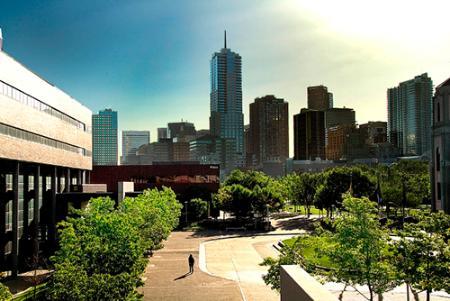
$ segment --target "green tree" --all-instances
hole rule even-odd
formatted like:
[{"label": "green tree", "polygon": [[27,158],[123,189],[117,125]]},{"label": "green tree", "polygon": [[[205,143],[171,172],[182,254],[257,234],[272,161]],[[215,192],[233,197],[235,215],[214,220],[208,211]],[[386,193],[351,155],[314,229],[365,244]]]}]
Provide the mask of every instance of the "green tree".
[{"label": "green tree", "polygon": [[254,213],[258,213],[265,215],[267,211],[273,211],[282,208],[284,202],[284,198],[282,192],[282,186],[279,181],[273,179],[261,172],[253,171],[243,172],[239,170],[235,170],[230,175],[219,190],[214,199],[219,208],[224,211],[233,213],[237,218],[246,217],[252,217]]},{"label": "green tree", "polygon": [[365,174],[363,174],[359,168],[349,168],[345,167],[343,168],[335,168],[323,173],[323,180],[322,184],[318,185],[315,195],[314,202],[316,207],[321,209],[323,208],[327,209],[327,213],[332,217],[333,209],[342,207],[342,195],[351,189],[354,196],[361,197],[370,197],[375,191],[375,186]]},{"label": "green tree", "polygon": [[194,215],[197,220],[199,220],[204,218],[207,216],[208,208],[208,203],[205,201],[199,198],[195,198],[195,199],[190,200],[189,205],[189,211],[190,211],[192,215]]},{"label": "green tree", "polygon": [[8,301],[12,300],[12,296],[13,297],[10,291],[6,286],[1,283],[0,284],[0,300],[3,300]]},{"label": "green tree", "polygon": [[141,276],[148,260],[143,256],[146,250],[153,249],[160,246],[163,239],[167,238],[171,230],[177,226],[181,206],[176,199],[174,192],[170,189],[165,188],[161,190],[148,190],[135,198],[126,198],[116,210],[114,201],[108,198],[101,198],[91,199],[85,210],[74,210],[74,216],[59,224],[60,248],[51,259],[55,270],[50,282],[49,297],[54,300],[137,300],[141,298],[135,289],[142,284]]},{"label": "green tree", "polygon": [[373,300],[375,292],[381,299],[384,292],[396,286],[397,283],[393,267],[390,260],[391,256],[388,243],[389,239],[388,233],[379,226],[376,214],[375,205],[366,198],[354,198],[348,195],[343,202],[345,210],[342,215],[335,219],[336,232],[330,235],[332,245],[328,250],[327,255],[334,264],[334,268],[330,271],[329,277],[334,281],[343,282],[352,285],[367,285],[369,290],[369,300]]},{"label": "green tree", "polygon": [[415,300],[419,300],[418,293],[424,289],[427,294],[427,299],[429,301],[431,290],[443,290],[450,293],[450,248],[448,242],[450,231],[450,217],[442,212],[433,213],[428,211],[416,211],[414,214],[419,223],[405,224],[404,229],[398,231],[399,240],[395,242],[393,249],[395,254],[393,265],[397,266],[397,277],[411,287]]}]

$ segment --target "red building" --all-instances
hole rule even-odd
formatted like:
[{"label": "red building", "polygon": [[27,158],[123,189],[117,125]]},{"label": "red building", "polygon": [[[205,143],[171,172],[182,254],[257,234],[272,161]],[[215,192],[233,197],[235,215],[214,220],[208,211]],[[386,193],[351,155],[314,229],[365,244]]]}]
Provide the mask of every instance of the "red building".
[{"label": "red building", "polygon": [[164,186],[171,188],[182,198],[184,194],[197,190],[208,191],[210,194],[218,191],[220,184],[220,169],[218,164],[195,164],[163,163],[152,165],[133,165],[111,166],[94,166],[91,175],[91,184],[107,184],[107,191],[117,194],[119,182],[134,182],[134,191],[142,191],[148,188],[160,188]]}]

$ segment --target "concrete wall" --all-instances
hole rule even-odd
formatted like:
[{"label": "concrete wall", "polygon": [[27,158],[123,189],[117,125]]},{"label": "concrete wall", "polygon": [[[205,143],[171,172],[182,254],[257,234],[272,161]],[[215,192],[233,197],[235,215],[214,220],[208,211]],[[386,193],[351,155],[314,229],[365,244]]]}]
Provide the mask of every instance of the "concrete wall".
[{"label": "concrete wall", "polygon": [[[90,131],[92,114],[90,110],[19,63],[4,52],[0,51],[0,80],[54,108],[85,124],[86,130],[79,128],[68,122],[32,107],[0,93],[0,123],[36,134],[84,149],[88,152],[92,152],[92,137]],[[42,144],[0,134],[0,158],[62,166],[80,169],[92,169],[92,157],[76,153]]]},{"label": "concrete wall", "polygon": [[285,265],[280,268],[281,288],[281,301],[336,301],[339,300],[327,290],[315,279],[297,265]]}]

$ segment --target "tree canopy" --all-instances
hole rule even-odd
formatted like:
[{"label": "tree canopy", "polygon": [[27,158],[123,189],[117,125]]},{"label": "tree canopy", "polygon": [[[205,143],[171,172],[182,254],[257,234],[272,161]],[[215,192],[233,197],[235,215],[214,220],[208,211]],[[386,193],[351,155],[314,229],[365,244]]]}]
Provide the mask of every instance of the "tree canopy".
[{"label": "tree canopy", "polygon": [[145,268],[147,261],[143,254],[148,250],[160,247],[163,239],[167,238],[173,228],[177,226],[181,207],[171,189],[164,188],[163,190],[148,190],[135,198],[126,198],[116,209],[114,201],[108,198],[99,198],[91,199],[85,210],[75,210],[75,216],[69,218],[59,224],[59,230],[60,248],[51,259],[55,267],[55,271],[50,282],[50,298],[58,300],[138,300],[140,296],[135,289],[142,284],[140,277]]}]

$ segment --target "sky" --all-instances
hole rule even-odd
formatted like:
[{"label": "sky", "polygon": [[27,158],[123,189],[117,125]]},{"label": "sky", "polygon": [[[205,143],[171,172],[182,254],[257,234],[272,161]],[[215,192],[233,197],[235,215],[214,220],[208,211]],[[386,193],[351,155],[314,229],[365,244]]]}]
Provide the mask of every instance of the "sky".
[{"label": "sky", "polygon": [[227,29],[227,47],[242,55],[243,97],[244,122],[248,123],[249,104],[257,97],[272,94],[289,102],[291,147],[292,155],[292,116],[307,105],[307,86],[324,84],[333,93],[335,106],[355,108],[357,123],[386,119],[386,89],[427,71],[436,86],[450,76],[450,27],[447,23],[450,2],[443,0],[418,1],[396,0],[367,1],[363,0],[222,0],[157,1],[139,0],[0,0],[0,26],[3,30],[4,50],[19,61],[78,100],[94,112],[106,108],[118,110],[120,130],[151,130],[151,141],[156,141],[156,128],[182,119],[194,123],[197,129],[209,128],[209,64],[212,54],[223,47],[223,31]]}]

